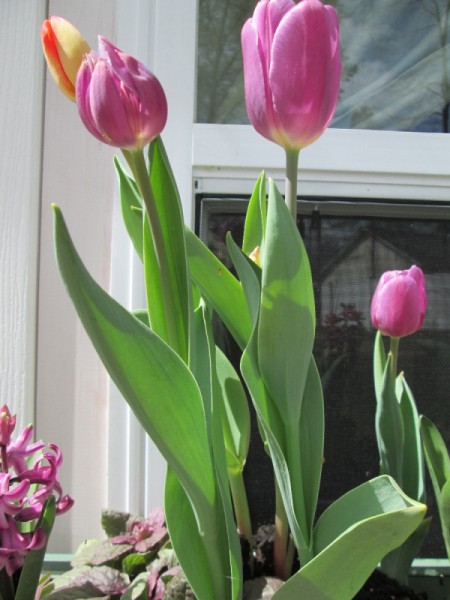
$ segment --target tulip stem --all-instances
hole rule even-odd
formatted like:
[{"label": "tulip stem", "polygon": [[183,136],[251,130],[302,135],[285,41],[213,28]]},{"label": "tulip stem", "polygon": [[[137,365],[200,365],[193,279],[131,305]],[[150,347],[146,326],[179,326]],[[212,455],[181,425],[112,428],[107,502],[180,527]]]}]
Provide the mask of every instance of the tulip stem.
[{"label": "tulip stem", "polygon": [[122,148],[122,152],[130,168],[137,184],[146,209],[153,244],[159,271],[162,295],[165,309],[165,320],[166,332],[159,331],[155,332],[162,337],[166,337],[165,341],[180,355],[180,347],[176,327],[176,319],[175,308],[169,276],[170,271],[164,243],[164,239],[159,216],[143,152],[142,150],[130,151]]},{"label": "tulip stem", "polygon": [[285,201],[290,211],[295,223],[297,219],[297,178],[298,164],[299,150],[293,149],[286,149],[286,171],[285,194]]},{"label": "tulip stem", "polygon": [[249,508],[244,480],[242,470],[235,473],[229,472],[229,480],[232,497],[239,534],[246,538],[250,545],[252,544],[252,528]]},{"label": "tulip stem", "polygon": [[274,570],[276,576],[284,580],[287,568],[286,566],[287,552],[287,548],[289,532],[288,520],[279,488],[278,484],[275,480],[276,503],[275,526],[274,551]]}]

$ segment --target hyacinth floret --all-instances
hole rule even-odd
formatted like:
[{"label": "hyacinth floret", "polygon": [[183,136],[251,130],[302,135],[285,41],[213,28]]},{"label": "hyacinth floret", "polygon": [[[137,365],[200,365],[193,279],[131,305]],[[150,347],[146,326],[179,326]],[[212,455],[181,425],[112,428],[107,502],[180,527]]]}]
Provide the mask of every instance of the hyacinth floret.
[{"label": "hyacinth floret", "polygon": [[[44,452],[45,444],[41,441],[33,442],[33,425],[27,425],[15,439],[11,439],[16,423],[16,418],[5,405],[0,410],[0,455],[1,459],[0,478],[0,571],[4,569],[9,576],[22,567],[26,556],[29,551],[42,548],[46,542],[45,532],[37,526],[37,520],[41,517],[46,499],[53,494],[56,498],[56,514],[62,514],[71,508],[73,501],[71,497],[62,493],[62,488],[58,478],[58,470],[62,462],[62,453],[56,444],[48,444],[48,451]],[[26,521],[26,531],[22,531],[22,525]]]}]

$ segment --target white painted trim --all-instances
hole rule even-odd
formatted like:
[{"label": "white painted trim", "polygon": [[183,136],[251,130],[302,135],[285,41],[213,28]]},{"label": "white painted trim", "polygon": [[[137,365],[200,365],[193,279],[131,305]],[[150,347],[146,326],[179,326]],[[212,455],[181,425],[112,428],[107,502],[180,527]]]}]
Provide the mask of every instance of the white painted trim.
[{"label": "white painted trim", "polygon": [[[315,196],[382,198],[389,199],[449,201],[450,197],[450,135],[434,134],[329,129],[318,141],[300,153],[299,170],[299,194]],[[258,135],[251,126],[223,125],[214,126],[197,124],[194,128],[193,147],[193,161],[197,192],[247,194],[251,192],[256,178],[263,168],[276,180],[282,190],[284,183],[284,150]]]},{"label": "white painted trim", "polygon": [[42,135],[43,86],[43,60],[40,50],[39,25],[44,15],[44,3],[28,0],[17,3],[2,3],[0,11],[0,44],[2,59],[2,89],[0,99],[0,130],[2,134],[2,158],[0,162],[1,195],[0,200],[0,405],[7,404],[13,412],[17,412],[17,429],[34,420],[35,369],[36,353],[37,274],[38,266],[40,178]]}]

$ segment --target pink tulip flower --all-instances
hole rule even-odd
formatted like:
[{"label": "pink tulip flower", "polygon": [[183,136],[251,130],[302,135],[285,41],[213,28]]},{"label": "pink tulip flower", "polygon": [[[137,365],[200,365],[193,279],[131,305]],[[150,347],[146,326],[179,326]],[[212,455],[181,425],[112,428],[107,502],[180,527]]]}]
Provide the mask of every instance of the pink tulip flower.
[{"label": "pink tulip flower", "polygon": [[408,270],[401,271],[397,270],[385,272],[381,277],[376,288],[371,305],[371,314],[373,326],[383,334],[392,337],[404,337],[417,331],[422,325],[427,304],[427,298],[424,274],[420,268],[414,265]]},{"label": "pink tulip flower", "polygon": [[288,150],[299,150],[309,145],[320,136],[332,120],[339,94],[341,66],[338,19],[334,8],[317,0],[301,0],[297,4],[292,0],[259,0],[253,15],[244,25],[241,35],[244,69],[246,107],[251,123],[260,134]]},{"label": "pink tulip flower", "polygon": [[92,52],[85,57],[77,75],[76,86],[76,100],[80,116],[87,129],[99,140],[109,145],[129,150],[141,149],[160,134],[164,127],[167,119],[167,104],[164,90],[156,77],[140,62],[131,56],[122,52],[106,39],[100,36],[98,55]]}]

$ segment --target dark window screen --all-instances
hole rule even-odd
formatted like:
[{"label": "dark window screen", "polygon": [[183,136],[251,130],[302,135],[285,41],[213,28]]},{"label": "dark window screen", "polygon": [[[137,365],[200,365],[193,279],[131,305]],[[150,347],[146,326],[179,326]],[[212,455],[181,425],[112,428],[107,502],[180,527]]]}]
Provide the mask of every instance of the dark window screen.
[{"label": "dark window screen", "polygon": [[[375,403],[372,374],[372,353],[375,334],[370,318],[370,302],[377,282],[383,271],[408,268],[415,263],[422,268],[427,279],[428,306],[423,329],[400,342],[399,369],[403,370],[416,399],[418,410],[435,422],[450,447],[450,206],[416,204],[320,199],[306,199],[299,203],[299,227],[309,253],[315,288],[317,320],[316,340],[314,352],[320,371],[324,390],[326,419],[324,463],[319,502],[319,512],[345,492],[378,474],[378,455],[374,430]],[[205,243],[227,266],[231,266],[225,243],[225,234],[230,230],[236,242],[241,243],[247,199],[198,197],[198,233]],[[262,449],[254,422],[252,446],[246,467],[245,475],[255,527],[273,521],[274,504],[271,466]],[[427,500],[434,523],[420,554],[424,557],[446,557],[440,534],[432,489],[428,480]],[[218,322],[216,328],[218,341],[238,367],[240,352]]]}]

